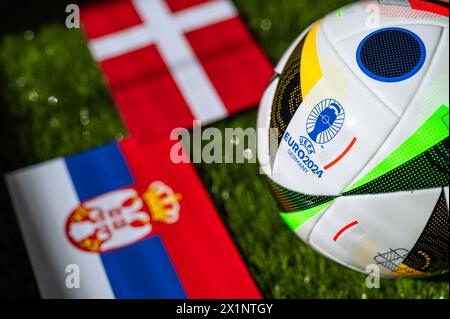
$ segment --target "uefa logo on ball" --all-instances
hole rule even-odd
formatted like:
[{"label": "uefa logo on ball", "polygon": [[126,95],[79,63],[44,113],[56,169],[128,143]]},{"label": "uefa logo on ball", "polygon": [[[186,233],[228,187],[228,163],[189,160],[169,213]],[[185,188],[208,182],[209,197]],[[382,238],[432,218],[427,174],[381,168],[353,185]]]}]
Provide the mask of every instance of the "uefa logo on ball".
[{"label": "uefa logo on ball", "polygon": [[345,117],[345,113],[341,104],[337,101],[333,99],[325,99],[318,103],[312,110],[308,116],[306,123],[306,129],[309,136],[312,140],[318,144],[325,144],[334,138],[339,132],[343,125]]}]

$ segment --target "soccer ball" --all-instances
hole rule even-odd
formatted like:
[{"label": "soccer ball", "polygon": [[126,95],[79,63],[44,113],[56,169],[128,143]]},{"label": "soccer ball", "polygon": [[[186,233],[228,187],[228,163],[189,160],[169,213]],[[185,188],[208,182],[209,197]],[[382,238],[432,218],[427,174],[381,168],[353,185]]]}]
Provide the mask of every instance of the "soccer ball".
[{"label": "soccer ball", "polygon": [[331,13],[310,26],[288,49],[275,69],[275,74],[262,97],[258,117],[258,148],[258,160],[282,208],[281,217],[300,238],[324,256],[353,269],[364,272],[377,268],[381,275],[391,277],[413,276],[418,277],[447,272],[449,265],[449,180],[449,26],[448,9],[436,4],[422,1],[381,0],[358,2]]}]

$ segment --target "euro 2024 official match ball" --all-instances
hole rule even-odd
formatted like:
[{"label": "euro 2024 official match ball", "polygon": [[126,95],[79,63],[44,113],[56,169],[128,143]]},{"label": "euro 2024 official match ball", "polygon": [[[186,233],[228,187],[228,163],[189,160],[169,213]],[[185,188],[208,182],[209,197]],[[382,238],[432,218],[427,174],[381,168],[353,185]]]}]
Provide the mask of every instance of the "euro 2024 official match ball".
[{"label": "euro 2024 official match ball", "polygon": [[364,272],[375,264],[382,276],[424,276],[447,272],[449,265],[449,179],[449,26],[448,9],[437,4],[423,1],[382,0],[357,2],[330,14],[310,26],[288,49],[275,69],[275,74],[263,95],[258,116],[258,127],[266,133],[258,135],[258,156],[260,163],[283,210],[281,216],[290,228],[305,242],[323,255],[350,268]]}]

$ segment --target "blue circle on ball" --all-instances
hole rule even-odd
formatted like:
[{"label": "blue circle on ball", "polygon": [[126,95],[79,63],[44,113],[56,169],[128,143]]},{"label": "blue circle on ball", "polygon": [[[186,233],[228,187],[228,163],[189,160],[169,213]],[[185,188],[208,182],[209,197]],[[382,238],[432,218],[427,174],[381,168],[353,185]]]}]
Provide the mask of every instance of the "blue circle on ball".
[{"label": "blue circle on ball", "polygon": [[416,74],[422,67],[425,61],[426,55],[425,45],[418,35],[411,31],[403,28],[393,27],[395,28],[384,28],[373,32],[368,35],[362,40],[357,49],[356,56],[357,62],[361,70],[369,77],[382,82],[397,82],[405,80]]}]

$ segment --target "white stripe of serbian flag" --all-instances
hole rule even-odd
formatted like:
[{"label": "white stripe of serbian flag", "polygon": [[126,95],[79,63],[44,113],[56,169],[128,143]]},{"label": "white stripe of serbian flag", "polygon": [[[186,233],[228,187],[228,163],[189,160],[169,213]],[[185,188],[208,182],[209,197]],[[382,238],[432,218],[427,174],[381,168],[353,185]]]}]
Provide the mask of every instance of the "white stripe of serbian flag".
[{"label": "white stripe of serbian flag", "polygon": [[253,40],[240,19],[235,8],[229,0],[117,0],[110,2],[91,3],[82,8],[82,18],[92,54],[101,66],[131,134],[142,140],[166,134],[176,127],[191,127],[194,119],[200,120],[204,123],[210,123],[246,108],[256,105],[272,73],[272,66]]}]

